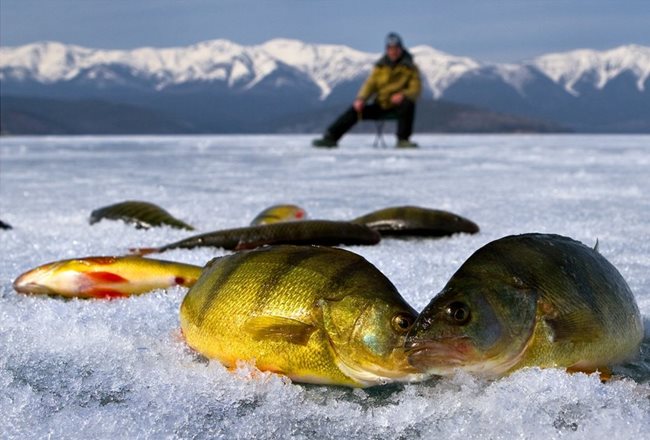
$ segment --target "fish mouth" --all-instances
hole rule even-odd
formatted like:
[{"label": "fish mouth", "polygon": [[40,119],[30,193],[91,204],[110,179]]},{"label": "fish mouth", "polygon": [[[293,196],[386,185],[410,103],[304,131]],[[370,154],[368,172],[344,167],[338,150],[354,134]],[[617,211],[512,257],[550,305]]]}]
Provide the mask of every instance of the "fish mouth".
[{"label": "fish mouth", "polygon": [[385,366],[374,363],[358,362],[350,362],[350,359],[337,358],[337,366],[342,373],[365,387],[396,382],[418,382],[426,379],[430,377],[411,365],[405,359],[397,365]]},{"label": "fish mouth", "polygon": [[472,350],[469,339],[465,337],[459,338],[447,338],[440,340],[430,340],[409,342],[405,344],[405,351],[409,364],[421,371],[433,374],[450,374],[452,370],[462,367],[470,360]]},{"label": "fish mouth", "polygon": [[20,293],[27,294],[42,294],[47,295],[55,293],[51,289],[42,283],[45,278],[51,274],[50,270],[43,271],[38,269],[26,272],[17,277],[13,283],[14,290]]},{"label": "fish mouth", "polygon": [[19,278],[15,280],[13,284],[14,290],[20,293],[27,294],[53,294],[52,290],[47,287],[37,283],[19,277]]},{"label": "fish mouth", "polygon": [[[391,354],[385,359],[386,363],[385,365],[358,359],[351,358],[340,351],[329,335],[326,335],[331,350],[335,358],[337,367],[346,376],[357,382],[360,386],[365,387],[385,384],[395,382],[418,382],[427,379],[428,376],[410,364],[406,358],[403,345],[399,345],[394,347]],[[396,355],[399,357],[396,361],[391,361]]]}]

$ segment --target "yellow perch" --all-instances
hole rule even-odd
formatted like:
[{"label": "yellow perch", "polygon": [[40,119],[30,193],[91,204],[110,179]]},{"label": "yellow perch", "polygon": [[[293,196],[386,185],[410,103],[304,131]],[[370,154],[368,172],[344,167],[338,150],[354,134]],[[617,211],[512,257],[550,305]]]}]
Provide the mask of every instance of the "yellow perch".
[{"label": "yellow perch", "polygon": [[440,293],[422,312],[408,336],[406,344],[411,364],[427,373],[445,375],[459,369],[485,376],[500,376],[519,368],[530,366],[567,368],[572,371],[607,371],[608,367],[636,356],[644,334],[643,323],[634,297],[620,272],[595,250],[567,237],[549,234],[525,234],[505,237],[487,244],[476,252],[460,267]]},{"label": "yellow perch", "polygon": [[190,230],[194,230],[194,227],[174,217],[168,212],[162,208],[149,202],[129,200],[100,208],[92,211],[90,218],[91,225],[104,219],[117,220],[121,220],[127,223],[135,224],[136,228],[147,229],[166,225],[174,228]]},{"label": "yellow perch", "polygon": [[416,313],[404,300],[385,276],[361,256],[336,248],[282,245],[247,251],[213,260],[207,265],[197,283],[189,290],[182,303],[180,311],[181,328],[188,345],[207,357],[217,359],[230,368],[239,360],[254,362],[258,369],[283,374],[298,382],[364,387],[395,381],[421,380],[424,376],[408,365],[403,348],[405,335],[416,318]]},{"label": "yellow perch", "polygon": [[168,261],[143,258],[139,256],[125,256],[123,257],[92,257],[64,260],[43,265],[22,274],[13,283],[15,290],[20,293],[31,294],[57,295],[72,298],[115,298],[141,294],[156,289],[179,285],[190,287],[195,283],[201,273],[202,267]]},{"label": "yellow perch", "polygon": [[258,225],[282,222],[298,221],[303,220],[307,217],[306,211],[302,208],[296,205],[290,204],[281,204],[279,205],[274,205],[262,211],[255,217],[251,223],[253,226]]},{"label": "yellow perch", "polygon": [[383,236],[404,236],[437,237],[448,236],[458,233],[468,233],[473,234],[479,232],[479,226],[470,220],[450,212],[414,206],[398,206],[381,209],[367,214],[350,221],[359,224],[363,224],[379,232]]}]

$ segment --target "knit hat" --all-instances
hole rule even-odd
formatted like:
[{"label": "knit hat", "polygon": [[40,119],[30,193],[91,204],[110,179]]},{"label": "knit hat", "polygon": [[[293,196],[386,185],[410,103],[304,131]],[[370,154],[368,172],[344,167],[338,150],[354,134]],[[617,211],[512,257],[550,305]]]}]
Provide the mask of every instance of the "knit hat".
[{"label": "knit hat", "polygon": [[386,46],[397,46],[401,48],[403,47],[402,40],[400,36],[396,33],[394,32],[390,32],[386,37]]}]

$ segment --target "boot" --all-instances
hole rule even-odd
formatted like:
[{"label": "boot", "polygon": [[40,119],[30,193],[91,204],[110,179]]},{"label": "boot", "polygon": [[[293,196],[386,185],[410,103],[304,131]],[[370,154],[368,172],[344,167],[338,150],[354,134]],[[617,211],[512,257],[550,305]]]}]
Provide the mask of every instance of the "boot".
[{"label": "boot", "polygon": [[410,141],[407,139],[399,139],[396,145],[396,148],[417,148],[419,144]]},{"label": "boot", "polygon": [[321,138],[312,140],[312,144],[314,147],[325,148],[333,148],[337,147],[337,141],[333,139],[326,135]]}]

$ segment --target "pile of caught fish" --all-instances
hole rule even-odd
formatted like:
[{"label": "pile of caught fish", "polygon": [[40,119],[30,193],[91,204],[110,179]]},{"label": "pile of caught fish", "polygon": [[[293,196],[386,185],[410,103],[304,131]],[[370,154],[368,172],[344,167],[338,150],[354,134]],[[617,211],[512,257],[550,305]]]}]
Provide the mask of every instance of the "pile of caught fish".
[{"label": "pile of caught fish", "polygon": [[[17,292],[84,298],[111,298],[135,295],[175,285],[190,287],[180,307],[181,330],[189,347],[232,368],[240,360],[252,362],[261,370],[279,373],[299,382],[365,387],[396,381],[419,381],[435,375],[448,375],[459,369],[487,377],[497,377],[526,366],[559,367],[573,371],[600,372],[637,354],[645,330],[632,292],[618,271],[598,251],[569,238],[550,234],[527,234],[504,237],[476,250],[418,316],[383,273],[362,257],[350,251],[329,247],[344,244],[376,244],[386,235],[437,237],[480,231],[476,223],[450,212],[411,206],[387,208],[348,221],[308,220],[304,209],[294,205],[276,205],[260,213],[249,226],[200,234],[164,246],[133,248],[134,255],[65,260],[40,266],[19,276],[13,284]],[[119,219],[143,228],[164,225],[191,230],[195,229],[158,207],[146,202],[129,201],[92,211],[91,224],[104,219]],[[238,252],[211,260],[203,267],[141,257],[146,254],[200,246],[218,247]]]}]

